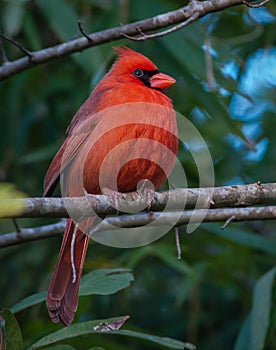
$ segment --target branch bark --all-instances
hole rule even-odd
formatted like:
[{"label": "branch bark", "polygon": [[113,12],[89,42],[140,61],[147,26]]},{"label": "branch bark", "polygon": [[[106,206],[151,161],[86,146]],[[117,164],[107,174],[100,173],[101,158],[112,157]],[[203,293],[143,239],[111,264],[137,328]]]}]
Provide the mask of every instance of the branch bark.
[{"label": "branch bark", "polygon": [[[263,184],[259,183],[235,186],[227,186],[212,188],[200,188],[178,189],[154,193],[149,213],[140,213],[132,215],[123,215],[115,217],[108,217],[98,225],[95,232],[101,232],[109,225],[132,228],[142,226],[153,222],[162,215],[161,224],[175,223],[177,217],[177,226],[189,223],[192,217],[193,223],[200,222],[226,222],[224,229],[230,221],[243,221],[276,219],[276,183]],[[91,215],[91,210],[99,215],[115,215],[117,211],[112,204],[110,197],[102,195],[89,195],[88,197],[74,198],[38,198],[16,199],[10,200],[10,202],[20,201],[24,206],[24,210],[21,214],[6,216],[6,218],[41,217],[68,217],[68,211],[75,215],[83,218]],[[28,241],[49,237],[63,232],[65,227],[65,219],[51,225],[27,229],[21,229],[21,233],[11,233],[0,236],[0,248]],[[135,193],[124,194],[118,199],[119,209],[123,201],[127,201],[128,205],[133,213],[141,207],[148,208],[148,196]],[[170,206],[170,212],[159,212],[166,208],[168,199],[174,203],[173,209]],[[260,207],[246,207],[253,205],[268,205]],[[185,212],[182,204],[185,197]],[[194,211],[186,209],[196,208]],[[208,207],[212,208],[206,211]],[[180,215],[178,210],[182,211]]]},{"label": "branch bark", "polygon": [[8,233],[0,236],[0,248],[6,247],[18,244],[37,240],[51,237],[63,233],[66,225],[66,220],[63,219],[58,222],[53,224],[38,227],[30,228],[21,228],[20,233],[16,232]]},{"label": "branch bark", "polygon": [[[170,205],[170,210],[179,210],[195,208],[198,209],[207,208],[236,207],[269,204],[276,205],[276,183],[272,183],[262,184],[258,182],[254,184],[226,186],[211,188],[201,188],[175,189],[168,191],[153,193],[150,211],[160,211],[166,209],[169,200],[174,205]],[[112,197],[103,195],[88,195],[87,197],[61,198],[36,198],[16,199],[10,200],[11,204],[16,201],[23,203],[24,210],[20,214],[12,215],[7,215],[6,218],[38,218],[42,217],[63,218],[69,216],[68,212],[73,213],[75,217],[79,217],[83,218],[91,216],[91,212],[104,216],[117,214],[118,210],[113,203]],[[145,209],[148,207],[148,198],[147,193],[140,195],[136,192],[124,194],[118,199],[118,208],[125,208],[128,213],[130,208],[133,213],[141,211],[141,207]]]},{"label": "branch bark", "polygon": [[[179,217],[179,213],[174,212],[162,213],[157,212],[155,213],[146,213],[134,215],[128,215],[113,217],[109,217],[103,220],[96,228],[94,232],[102,232],[110,228],[109,224],[115,226],[119,229],[122,228],[131,228],[140,227],[154,222],[158,219],[157,225],[167,225],[175,222],[176,218],[178,218],[177,225],[183,225],[189,223],[193,213],[193,223],[210,222],[223,222],[229,219],[234,222],[243,221],[266,220],[276,219],[276,206],[266,206],[264,207],[237,208],[210,209],[206,214],[204,209],[197,209],[195,214],[193,210],[183,211]],[[204,218],[202,220],[202,214],[204,214]],[[226,227],[222,226],[222,230]]]},{"label": "branch bark", "polygon": [[[276,206],[267,206],[263,207],[237,208],[209,209],[206,214],[204,209],[197,209],[195,214],[193,210],[183,211],[179,217],[179,213],[174,212],[162,213],[157,212],[153,213],[145,213],[133,215],[125,215],[105,218],[93,231],[92,235],[95,233],[102,232],[106,230],[114,230],[124,228],[131,228],[140,227],[151,223],[161,225],[168,225],[177,221],[177,226],[188,224],[193,214],[193,223],[210,222],[226,222],[220,229],[225,229],[227,225],[231,222],[262,220],[267,220],[276,219]],[[0,236],[0,248],[14,245],[30,241],[51,237],[63,233],[66,225],[66,220],[61,220],[57,223],[33,228],[21,229],[20,233],[14,232]],[[202,218],[202,214],[204,214],[203,220]]]},{"label": "branch bark", "polygon": [[[35,52],[28,51],[28,56],[11,62],[7,60],[0,68],[0,81],[38,65],[82,50],[108,42],[111,42],[128,36],[129,37],[153,31],[186,21],[191,18],[190,23],[210,13],[220,11],[238,5],[243,4],[244,0],[224,0],[200,1],[192,0],[188,5],[176,10],[139,21],[109,29],[98,32],[64,43]],[[147,39],[154,37],[151,35],[145,38]],[[168,34],[172,31],[169,31],[165,34]],[[180,29],[181,25],[176,28]]]}]

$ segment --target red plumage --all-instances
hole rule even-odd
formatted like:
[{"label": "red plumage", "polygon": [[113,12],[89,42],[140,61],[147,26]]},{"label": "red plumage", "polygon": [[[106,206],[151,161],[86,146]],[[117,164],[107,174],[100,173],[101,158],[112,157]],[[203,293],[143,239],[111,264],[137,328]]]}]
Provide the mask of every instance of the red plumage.
[{"label": "red plumage", "polygon": [[[100,194],[103,187],[122,192],[134,191],[141,180],[146,179],[150,180],[156,189],[165,182],[174,164],[178,148],[177,129],[175,115],[170,99],[162,91],[176,81],[170,76],[160,73],[157,68],[148,58],[128,48],[117,48],[118,58],[111,69],[98,84],[89,97],[77,112],[67,130],[67,137],[51,164],[45,177],[44,184],[44,195],[48,196],[52,194],[61,174],[63,174],[62,192],[64,196],[83,196],[84,190],[92,194]],[[66,326],[72,322],[77,308],[79,285],[89,238],[78,228],[74,245],[74,265],[76,269],[75,279],[72,269],[71,256],[71,242],[75,228],[75,224],[72,219],[68,219],[58,260],[47,294],[47,305],[51,319],[55,322],[60,322]],[[83,224],[82,231],[87,226]]]}]

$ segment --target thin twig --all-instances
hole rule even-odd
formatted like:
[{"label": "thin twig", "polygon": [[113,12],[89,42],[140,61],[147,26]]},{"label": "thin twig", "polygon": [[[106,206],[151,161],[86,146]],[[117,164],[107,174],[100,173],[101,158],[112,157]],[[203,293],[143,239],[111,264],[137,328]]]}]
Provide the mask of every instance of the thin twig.
[{"label": "thin twig", "polygon": [[82,27],[82,24],[80,20],[78,20],[78,27],[82,35],[91,43],[94,41],[89,37],[89,35],[87,35],[84,31]]},{"label": "thin twig", "polygon": [[[146,213],[131,215],[126,215],[113,217],[109,217],[100,222],[93,232],[94,233],[112,229],[119,230],[124,227],[129,228],[139,227],[147,225],[151,222],[151,225],[184,225],[189,223],[192,215],[193,215],[193,223],[197,222],[197,217],[200,222],[225,222],[229,217],[233,217],[232,222],[262,220],[276,220],[276,206],[265,206],[263,207],[232,208],[214,209],[207,210],[207,214],[205,209],[187,210],[180,213],[178,212],[152,212],[150,216]],[[5,247],[33,240],[45,238],[62,233],[65,228],[65,224],[66,220],[62,220],[55,224],[28,229],[21,229],[21,234],[17,236],[17,232],[0,235],[0,247]],[[204,210],[205,216],[202,218],[202,210]]]},{"label": "thin twig", "polygon": [[13,223],[15,227],[17,234],[20,235],[21,231],[21,230],[18,224],[16,219],[14,218],[12,218]]},{"label": "thin twig", "polygon": [[158,33],[150,34],[146,35],[148,34],[143,33],[141,29],[139,28],[137,28],[137,29],[141,35],[142,36],[136,37],[135,37],[122,33],[122,35],[126,38],[130,40],[137,41],[142,41],[150,39],[164,36],[172,33],[184,27],[193,22],[200,17],[200,13],[196,12],[189,18],[183,22],[169,29]]},{"label": "thin twig", "polygon": [[23,46],[13,39],[0,32],[0,37],[1,37],[7,41],[11,43],[18,48],[24,53],[32,60],[33,59],[33,55],[30,51],[23,47]]},{"label": "thin twig", "polygon": [[0,40],[0,50],[2,58],[3,63],[4,65],[8,63],[9,62],[5,49],[1,38]]},{"label": "thin twig", "polygon": [[209,37],[208,36],[205,40],[205,61],[206,65],[207,81],[210,91],[215,92],[216,90],[215,80],[214,73],[212,58],[211,49],[211,42]]},{"label": "thin twig", "polygon": [[176,242],[177,254],[178,260],[181,260],[182,259],[182,255],[180,242],[179,231],[179,227],[177,226],[176,225],[174,229],[175,231],[175,238]]},{"label": "thin twig", "polygon": [[229,223],[235,219],[235,216],[233,215],[227,219],[225,223],[221,228],[221,230],[224,230],[229,224]]},{"label": "thin twig", "polygon": [[265,0],[259,3],[251,3],[251,1],[244,0],[243,3],[249,7],[252,8],[258,8],[264,5],[270,1],[271,0]]}]

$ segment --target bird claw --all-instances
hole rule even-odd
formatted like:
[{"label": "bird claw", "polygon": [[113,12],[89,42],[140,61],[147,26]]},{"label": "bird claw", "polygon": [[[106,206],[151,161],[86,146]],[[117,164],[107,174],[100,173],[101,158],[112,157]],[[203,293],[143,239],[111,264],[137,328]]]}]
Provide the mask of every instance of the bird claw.
[{"label": "bird claw", "polygon": [[114,191],[116,190],[111,190],[107,188],[104,188],[102,191],[104,195],[108,196],[107,202],[114,208],[116,209],[117,213],[120,211],[120,205],[119,200],[124,199],[124,194],[120,192]]},{"label": "bird claw", "polygon": [[146,196],[147,210],[149,211],[151,207],[153,199],[154,199],[155,191],[153,184],[149,180],[145,179],[147,180],[143,180],[138,184],[137,189],[137,191],[140,196]]},{"label": "bird claw", "polygon": [[83,186],[83,192],[85,197],[89,197],[91,194],[87,192],[87,191]]}]

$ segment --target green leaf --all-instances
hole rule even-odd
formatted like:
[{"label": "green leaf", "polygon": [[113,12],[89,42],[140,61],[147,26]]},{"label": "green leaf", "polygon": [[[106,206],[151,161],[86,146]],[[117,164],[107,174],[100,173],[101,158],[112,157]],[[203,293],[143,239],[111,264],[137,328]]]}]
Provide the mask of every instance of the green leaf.
[{"label": "green leaf", "polygon": [[197,276],[196,271],[195,271],[184,260],[178,260],[176,257],[176,250],[174,246],[164,245],[166,244],[161,243],[157,243],[152,251],[152,254],[159,258],[166,264],[180,273],[186,275],[191,276],[196,278]]},{"label": "green leaf", "polygon": [[6,309],[3,309],[0,314],[2,319],[1,326],[3,333],[3,339],[4,343],[3,349],[8,350],[8,349],[17,350],[22,350],[23,348],[23,342],[21,332],[18,324],[16,319],[10,310]]},{"label": "green leaf", "polygon": [[244,321],[235,344],[234,350],[262,350],[264,347],[266,336],[269,330],[271,306],[272,292],[276,271],[276,267],[269,271],[259,279],[255,286],[253,294],[253,303],[251,311],[248,315]]},{"label": "green leaf", "polygon": [[70,3],[63,0],[56,1],[54,0],[46,0],[48,1],[41,0],[37,1],[41,9],[43,14],[46,18],[54,33],[62,39],[67,40],[71,39],[78,32],[77,23],[77,19],[78,21],[77,15],[74,10]]},{"label": "green leaf", "polygon": [[2,15],[3,27],[5,34],[11,37],[13,37],[18,34],[21,29],[24,17],[25,7],[24,9],[23,2],[19,0],[12,0],[14,1],[10,1],[6,2],[6,6],[4,8]]},{"label": "green leaf", "polygon": [[43,43],[42,45],[40,34],[39,36],[38,26],[36,22],[34,17],[31,15],[29,11],[27,11],[25,15],[23,30],[27,40],[29,44],[30,50],[36,51],[39,50],[43,48]]},{"label": "green leaf", "polygon": [[260,278],[255,286],[253,296],[253,303],[251,315],[250,332],[250,350],[260,350],[264,348],[265,341],[269,326],[270,317],[272,292],[276,271],[276,267],[272,269]]},{"label": "green leaf", "polygon": [[44,146],[43,146],[36,149],[37,150],[32,151],[27,154],[22,156],[19,158],[19,162],[22,164],[32,164],[36,162],[40,162],[46,160],[48,160],[47,161],[53,157],[57,151],[58,148],[56,144],[52,144]]},{"label": "green leaf", "polygon": [[[80,290],[79,295],[83,296],[85,295],[98,294],[102,295],[113,294],[129,286],[134,279],[133,275],[131,274],[131,270],[127,269],[122,269],[119,268],[115,269],[102,269],[94,270],[87,274],[82,277],[80,286]],[[11,308],[11,312],[15,313],[19,312],[29,307],[33,306],[46,300],[46,292],[41,292],[32,295],[22,300]]]},{"label": "green leaf", "polygon": [[[233,119],[229,111],[229,108],[225,104],[219,93],[207,92],[203,87],[202,82],[206,81],[207,74],[203,48],[202,50],[200,45],[203,45],[202,34],[200,30],[198,30],[196,25],[194,25],[194,31],[189,35],[190,29],[187,28],[185,32],[177,35],[173,34],[170,39],[164,38],[159,39],[162,43],[169,51],[176,61],[182,68],[184,70],[185,80],[189,84],[189,88],[193,93],[195,97],[198,101],[200,106],[204,108],[212,119],[225,130],[237,136],[247,143],[251,148],[252,145],[243,132],[239,121]],[[183,35],[183,40],[179,40],[179,35]]]},{"label": "green leaf", "polygon": [[11,312],[16,313],[21,311],[29,307],[33,306],[46,300],[46,292],[39,292],[41,293],[37,293],[25,298],[11,308]]},{"label": "green leaf", "polygon": [[120,331],[115,331],[114,334],[123,335],[142,339],[153,342],[168,348],[185,350],[184,349],[192,350],[196,350],[196,346],[192,344],[180,341],[172,338],[164,337],[160,337],[138,332],[126,330],[122,330]]},{"label": "green leaf", "polygon": [[194,350],[195,346],[191,344],[182,342],[171,338],[154,336],[148,334],[127,330],[118,330],[106,331],[104,332],[96,330],[100,325],[105,324],[112,324],[119,321],[124,317],[115,317],[110,319],[102,320],[98,320],[86,322],[75,324],[59,330],[46,336],[35,343],[28,348],[28,350],[34,350],[39,349],[54,343],[72,338],[83,335],[97,334],[112,335],[120,335],[129,337],[133,338],[137,338],[141,339],[161,345],[168,348],[177,349],[187,349]]},{"label": "green leaf", "polygon": [[75,348],[69,345],[56,345],[54,346],[53,346],[45,348],[45,350],[75,350]]},{"label": "green leaf", "polygon": [[204,229],[209,232],[228,239],[237,243],[242,244],[249,247],[257,249],[264,252],[276,255],[276,244],[275,240],[257,235],[257,234],[250,233],[243,230],[237,229],[229,226],[226,230],[221,230],[217,225],[209,224],[205,225]]},{"label": "green leaf", "polygon": [[162,43],[169,51],[184,69],[189,72],[193,72],[194,75],[202,81],[202,80],[206,79],[206,72],[204,56],[204,52],[200,45],[203,45],[203,39],[198,25],[194,25],[194,32],[187,28],[188,30],[177,33],[171,35],[169,41],[167,38],[163,38],[159,39]]},{"label": "green leaf", "polygon": [[10,216],[20,214],[23,210],[24,209],[24,205],[23,201],[19,200],[12,200],[14,199],[23,198],[24,194],[16,189],[14,185],[7,183],[1,183],[0,186],[0,218],[5,218],[3,217]]},{"label": "green leaf", "polygon": [[113,294],[120,290],[125,288],[129,286],[134,279],[133,275],[131,274],[131,270],[127,269],[123,269],[117,268],[119,269],[102,269],[94,270],[84,276],[81,281],[80,287],[80,291],[79,295],[85,295],[98,294],[102,295]]},{"label": "green leaf", "polygon": [[243,323],[234,347],[234,350],[248,350],[249,337],[250,327],[251,318],[251,314],[249,313],[247,317],[245,319]]},{"label": "green leaf", "polygon": [[[77,25],[79,17],[72,4],[67,1],[61,0],[57,1],[53,0],[38,0],[38,3],[42,10],[42,12],[54,33],[63,41],[71,40],[71,39],[81,35]],[[77,52],[71,55],[71,58],[85,71],[90,74],[94,71],[97,71],[100,65],[104,60],[106,56],[103,51],[103,48],[99,47],[94,47],[90,49],[82,52]],[[84,29],[84,31],[89,33],[89,30]],[[62,13],[62,21],[59,19]]]}]

